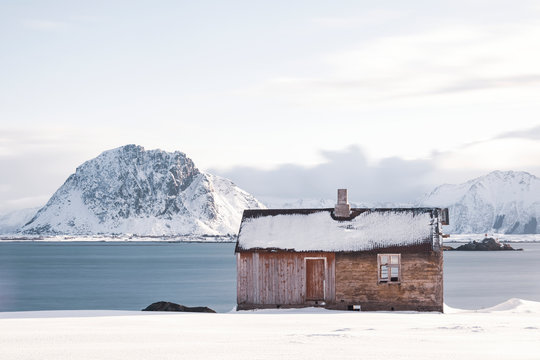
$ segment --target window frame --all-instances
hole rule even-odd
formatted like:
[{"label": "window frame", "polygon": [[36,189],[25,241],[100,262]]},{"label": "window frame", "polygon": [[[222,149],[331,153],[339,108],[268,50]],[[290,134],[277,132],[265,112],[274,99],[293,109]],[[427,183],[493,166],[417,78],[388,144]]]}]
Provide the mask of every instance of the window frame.
[{"label": "window frame", "polygon": [[[401,258],[401,254],[391,253],[387,254],[383,253],[381,254],[377,254],[377,266],[378,284],[398,284],[402,281]],[[392,280],[394,277],[391,276],[392,272],[392,269],[397,269],[397,279]],[[387,277],[382,277],[383,271],[384,266],[386,270]],[[397,257],[397,264],[392,262],[392,257]],[[387,262],[383,263],[382,257],[387,257]]]}]

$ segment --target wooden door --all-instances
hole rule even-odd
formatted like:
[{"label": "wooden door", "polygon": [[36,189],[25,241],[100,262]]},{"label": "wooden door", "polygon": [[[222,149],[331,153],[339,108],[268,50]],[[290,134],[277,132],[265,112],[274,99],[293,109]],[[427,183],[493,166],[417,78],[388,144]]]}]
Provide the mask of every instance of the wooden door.
[{"label": "wooden door", "polygon": [[325,268],[325,263],[324,259],[306,259],[306,300],[324,300]]}]

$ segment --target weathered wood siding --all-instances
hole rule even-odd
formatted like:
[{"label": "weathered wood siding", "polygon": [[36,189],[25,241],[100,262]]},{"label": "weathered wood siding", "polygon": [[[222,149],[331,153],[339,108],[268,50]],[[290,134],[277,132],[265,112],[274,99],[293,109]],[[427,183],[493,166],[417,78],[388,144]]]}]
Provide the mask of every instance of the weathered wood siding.
[{"label": "weathered wood siding", "polygon": [[331,253],[303,253],[281,252],[238,252],[237,257],[237,299],[238,309],[262,308],[267,307],[283,307],[313,304],[306,300],[306,258],[325,258],[324,281],[325,303],[333,303],[335,299],[335,255]]},{"label": "weathered wood siding", "polygon": [[443,252],[427,252],[425,253],[401,253],[401,283],[378,283],[377,253],[363,254],[359,253],[355,254],[337,253],[335,266],[336,276],[336,309],[346,309],[351,305],[361,305],[361,310],[404,310],[427,311],[443,311]]}]

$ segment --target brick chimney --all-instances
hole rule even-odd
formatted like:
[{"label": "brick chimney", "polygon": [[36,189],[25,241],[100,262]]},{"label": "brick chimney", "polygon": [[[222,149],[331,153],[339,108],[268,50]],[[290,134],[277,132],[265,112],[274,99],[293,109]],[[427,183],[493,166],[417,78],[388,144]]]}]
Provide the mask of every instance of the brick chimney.
[{"label": "brick chimney", "polygon": [[348,204],[347,191],[347,189],[338,189],[338,195],[337,204],[335,205],[334,214],[335,217],[349,217],[350,215],[350,204]]}]

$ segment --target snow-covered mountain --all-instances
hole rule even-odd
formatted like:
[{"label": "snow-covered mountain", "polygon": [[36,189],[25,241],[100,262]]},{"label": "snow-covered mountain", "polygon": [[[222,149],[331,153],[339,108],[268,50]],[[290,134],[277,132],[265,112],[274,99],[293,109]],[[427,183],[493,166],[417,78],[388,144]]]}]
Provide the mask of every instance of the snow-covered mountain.
[{"label": "snow-covered mountain", "polygon": [[[47,204],[36,213],[36,209],[29,209],[0,216],[0,233],[10,233],[17,229],[24,234],[62,234],[85,235],[99,234],[178,235],[215,235],[236,234],[243,210],[249,208],[265,208],[263,204],[227,179],[199,171],[191,159],[181,152],[170,153],[159,150],[146,151],[141,146],[127,145],[104,153],[80,166],[53,195]],[[450,213],[450,225],[444,228],[447,233],[540,233],[538,222],[540,215],[540,178],[525,172],[495,171],[487,175],[456,185],[442,185],[416,202],[415,206],[449,207]],[[271,208],[329,208],[334,206],[336,200],[320,199],[264,199]],[[407,204],[376,204],[350,201],[352,207],[407,207]]]},{"label": "snow-covered mountain", "polygon": [[[410,207],[415,206],[448,207],[450,214],[450,225],[443,228],[446,233],[488,233],[533,234],[540,233],[540,178],[525,172],[505,171],[495,171],[488,174],[457,185],[441,185],[413,204],[395,203],[370,203],[349,201],[352,207]],[[336,200],[324,199],[262,199],[269,207],[280,208],[329,208],[334,206]]]},{"label": "snow-covered mountain", "polygon": [[21,228],[21,232],[27,234],[109,234],[128,233],[142,235],[224,235],[237,233],[243,210],[249,208],[265,208],[253,196],[239,188],[227,179],[199,171],[191,159],[179,151],[171,153],[159,150],[146,151],[142,146],[127,145],[103,153],[96,158],[83,163],[76,170],[28,223]]},{"label": "snow-covered mountain", "polygon": [[438,187],[419,201],[418,205],[444,207],[448,207],[450,214],[450,225],[445,228],[445,232],[456,233],[477,233],[492,232],[518,234],[532,234],[540,232],[538,225],[538,220],[540,216],[540,178],[526,172],[504,171],[494,171],[484,176],[473,179],[462,184],[454,185],[443,185]]},{"label": "snow-covered mountain", "polygon": [[0,215],[0,234],[13,234],[21,227],[33,218],[36,214],[39,209],[39,206],[34,208],[29,208],[18,210],[13,211]]}]

